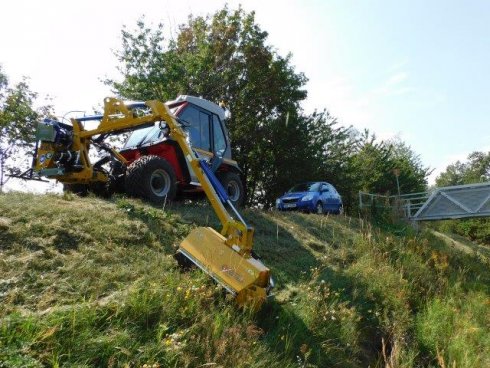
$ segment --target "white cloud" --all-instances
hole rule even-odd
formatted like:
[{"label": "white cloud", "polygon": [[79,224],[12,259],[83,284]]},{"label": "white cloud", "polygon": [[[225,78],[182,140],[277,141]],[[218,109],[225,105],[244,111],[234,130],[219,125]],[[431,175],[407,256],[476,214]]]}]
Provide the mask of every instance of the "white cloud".
[{"label": "white cloud", "polygon": [[403,70],[409,65],[409,61],[408,59],[404,59],[395,63],[390,67],[387,69],[389,73],[397,71]]},{"label": "white cloud", "polygon": [[407,80],[408,78],[408,73],[407,73],[403,71],[402,72],[398,72],[393,75],[386,81],[385,85],[387,86],[391,86],[399,84]]},{"label": "white cloud", "polygon": [[356,83],[346,76],[342,75],[329,75],[321,80],[312,81],[308,84],[309,96],[308,101],[304,104],[307,111],[317,108],[327,107],[332,114],[338,117],[342,123],[348,125],[352,124],[359,128],[370,126],[374,120],[375,114],[372,108],[370,100],[356,89]]},{"label": "white cloud", "polygon": [[309,97],[305,105],[307,111],[317,108],[327,107],[332,114],[338,117],[342,123],[348,125],[352,124],[359,129],[369,128],[381,136],[390,138],[401,132],[394,133],[389,127],[382,125],[382,118],[386,104],[386,98],[408,94],[414,92],[415,88],[408,85],[409,75],[407,71],[399,69],[407,65],[408,61],[406,61],[396,67],[389,68],[390,73],[367,90],[361,88],[362,78],[354,79],[348,75],[333,72],[326,74],[321,81],[311,81],[308,85]]},{"label": "white cloud", "polygon": [[368,93],[374,98],[379,97],[384,97],[397,96],[413,92],[414,92],[416,88],[405,86],[409,76],[407,72],[403,71],[400,71],[393,74],[384,82],[380,86],[375,88]]}]

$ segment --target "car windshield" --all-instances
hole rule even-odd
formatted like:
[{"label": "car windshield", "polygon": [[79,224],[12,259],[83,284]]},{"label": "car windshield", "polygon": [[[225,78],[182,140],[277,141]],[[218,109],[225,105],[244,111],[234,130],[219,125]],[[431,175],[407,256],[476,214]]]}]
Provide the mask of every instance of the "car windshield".
[{"label": "car windshield", "polygon": [[[124,145],[124,148],[129,148],[146,145],[156,141],[160,139],[160,129],[157,123],[156,125],[140,129],[133,131]],[[174,114],[178,107],[179,106],[172,108],[169,110]]]},{"label": "car windshield", "polygon": [[134,147],[138,145],[145,138],[149,131],[150,130],[154,128],[155,127],[147,127],[149,128],[140,129],[133,132],[125,143],[124,146],[125,148],[130,147]]},{"label": "car windshield", "polygon": [[302,183],[294,186],[288,191],[288,193],[301,192],[314,192],[319,191],[320,183]]}]

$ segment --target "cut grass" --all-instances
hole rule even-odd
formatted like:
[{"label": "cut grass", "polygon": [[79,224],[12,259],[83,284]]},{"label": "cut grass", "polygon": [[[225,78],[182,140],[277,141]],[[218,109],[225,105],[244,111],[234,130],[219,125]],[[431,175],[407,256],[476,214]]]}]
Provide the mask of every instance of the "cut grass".
[{"label": "cut grass", "polygon": [[221,227],[206,202],[172,204],[163,211],[134,200],[116,198],[111,201],[70,196],[36,195],[11,193],[0,195],[0,367],[91,366],[125,366],[196,367],[203,366],[230,367],[382,367],[449,366],[466,367],[488,365],[490,340],[489,262],[483,255],[462,252],[429,232],[415,233],[406,227],[380,229],[363,220],[340,216],[324,216],[244,210],[243,215],[256,229],[254,248],[271,269],[277,284],[274,298],[257,314],[238,309],[210,279],[199,271],[180,272],[172,256],[178,244],[194,226]]}]

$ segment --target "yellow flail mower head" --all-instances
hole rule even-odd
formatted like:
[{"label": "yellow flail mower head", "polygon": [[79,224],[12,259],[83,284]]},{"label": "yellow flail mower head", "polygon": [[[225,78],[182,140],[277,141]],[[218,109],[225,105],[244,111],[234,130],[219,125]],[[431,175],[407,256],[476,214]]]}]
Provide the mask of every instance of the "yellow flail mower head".
[{"label": "yellow flail mower head", "polygon": [[236,302],[242,306],[250,307],[253,309],[259,309],[267,297],[273,285],[270,276],[270,271],[261,261],[251,256],[247,257],[242,256],[226,244],[226,238],[222,235],[213,229],[208,227],[197,227],[182,242],[178,250],[178,254],[185,257],[213,278],[217,283],[221,285],[236,298]]},{"label": "yellow flail mower head", "polygon": [[[252,250],[253,228],[248,226],[230,201],[225,190],[205,161],[198,160],[193,167],[198,177],[202,176],[201,182],[218,216],[224,225],[221,234],[209,227],[197,227],[181,243],[177,252],[177,259],[184,259],[191,262],[213,278],[219,284],[235,297],[239,305],[258,310],[270,294],[274,284],[270,275],[270,271],[259,259]],[[233,217],[224,208],[225,205],[233,211]],[[208,194],[208,188],[212,188],[211,194]]]}]

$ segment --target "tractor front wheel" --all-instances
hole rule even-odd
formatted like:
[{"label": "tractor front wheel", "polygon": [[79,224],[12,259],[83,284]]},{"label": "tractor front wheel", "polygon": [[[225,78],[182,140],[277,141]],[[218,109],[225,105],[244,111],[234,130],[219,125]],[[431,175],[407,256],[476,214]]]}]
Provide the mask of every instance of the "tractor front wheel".
[{"label": "tractor front wheel", "polygon": [[125,189],[127,194],[134,196],[143,198],[153,204],[160,205],[166,201],[170,201],[174,199],[177,191],[176,178],[175,172],[172,166],[164,159],[158,156],[149,155],[141,157],[132,163],[127,169],[125,181]]},{"label": "tractor front wheel", "polygon": [[237,173],[228,171],[228,172],[217,173],[217,177],[227,193],[230,200],[235,207],[239,207],[243,205],[245,195],[244,194],[244,187],[242,181],[240,177]]}]

